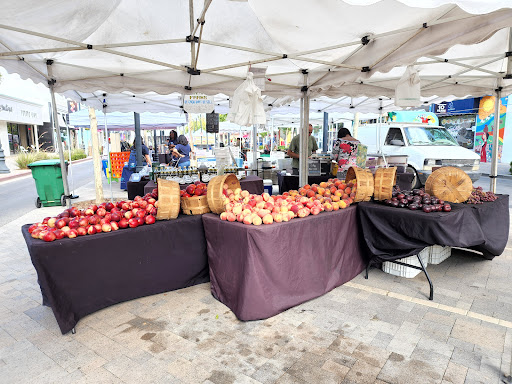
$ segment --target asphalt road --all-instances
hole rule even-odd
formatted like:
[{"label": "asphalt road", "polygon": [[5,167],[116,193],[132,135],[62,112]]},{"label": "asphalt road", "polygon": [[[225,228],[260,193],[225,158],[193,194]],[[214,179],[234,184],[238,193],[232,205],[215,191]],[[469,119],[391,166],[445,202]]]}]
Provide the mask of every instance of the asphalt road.
[{"label": "asphalt road", "polygon": [[[13,220],[35,209],[35,202],[37,197],[37,193],[34,179],[30,176],[17,178],[9,181],[0,182],[0,227]],[[92,164],[92,160],[88,160],[74,165],[72,167],[74,187],[76,189],[94,180]],[[73,183],[70,176],[69,181],[70,190],[72,190]]]}]

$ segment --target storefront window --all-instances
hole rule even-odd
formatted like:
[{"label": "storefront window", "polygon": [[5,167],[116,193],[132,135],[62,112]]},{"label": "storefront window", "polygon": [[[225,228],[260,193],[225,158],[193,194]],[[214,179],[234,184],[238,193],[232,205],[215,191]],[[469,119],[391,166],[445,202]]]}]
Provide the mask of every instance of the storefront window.
[{"label": "storefront window", "polygon": [[7,123],[7,127],[9,144],[10,152],[13,153],[18,153],[19,151],[19,145],[20,141],[19,134],[19,129],[17,124],[11,123]]}]

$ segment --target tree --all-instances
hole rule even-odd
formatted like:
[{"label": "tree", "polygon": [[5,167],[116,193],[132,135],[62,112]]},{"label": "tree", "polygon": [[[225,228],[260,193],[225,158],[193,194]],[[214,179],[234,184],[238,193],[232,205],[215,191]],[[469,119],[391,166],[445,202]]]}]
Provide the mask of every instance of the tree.
[{"label": "tree", "polygon": [[227,114],[220,114],[219,117],[219,121],[221,122],[225,122],[227,119]]}]

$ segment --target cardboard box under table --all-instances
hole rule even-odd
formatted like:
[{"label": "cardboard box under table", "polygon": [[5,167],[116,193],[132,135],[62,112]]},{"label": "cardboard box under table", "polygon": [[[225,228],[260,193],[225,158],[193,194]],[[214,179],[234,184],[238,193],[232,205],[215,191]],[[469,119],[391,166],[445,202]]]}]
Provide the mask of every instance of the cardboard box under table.
[{"label": "cardboard box under table", "polygon": [[288,222],[257,226],[219,220],[219,216],[211,214],[203,215],[211,282],[211,290],[214,297],[229,307],[240,320],[256,320],[271,317],[289,308],[322,295],[352,279],[364,269],[366,263],[359,246],[359,235],[355,205],[346,209],[298,219]]}]

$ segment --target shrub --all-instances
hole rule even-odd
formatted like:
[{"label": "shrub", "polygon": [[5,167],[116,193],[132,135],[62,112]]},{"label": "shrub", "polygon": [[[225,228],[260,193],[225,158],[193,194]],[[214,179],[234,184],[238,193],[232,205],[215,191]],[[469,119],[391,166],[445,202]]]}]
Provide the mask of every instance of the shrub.
[{"label": "shrub", "polygon": [[17,154],[15,161],[19,169],[28,169],[28,165],[36,161],[43,160],[58,158],[58,154],[50,153],[43,151],[38,152],[26,152]]},{"label": "shrub", "polygon": [[511,161],[510,166],[509,172],[512,174],[512,163]]},{"label": "shrub", "polygon": [[85,151],[82,149],[73,149],[71,152],[71,160],[73,161],[85,158],[87,157]]}]

